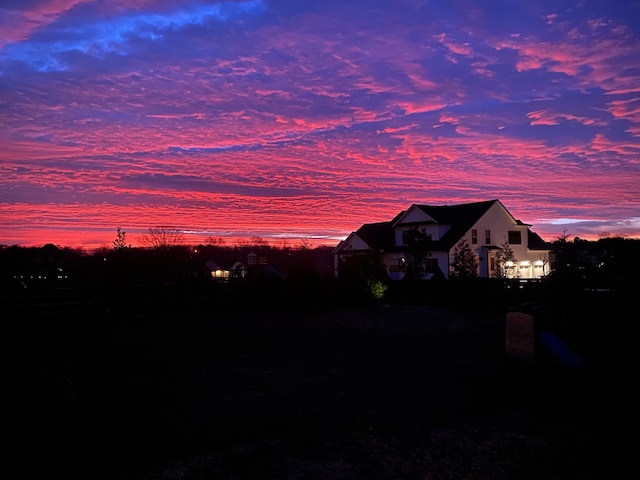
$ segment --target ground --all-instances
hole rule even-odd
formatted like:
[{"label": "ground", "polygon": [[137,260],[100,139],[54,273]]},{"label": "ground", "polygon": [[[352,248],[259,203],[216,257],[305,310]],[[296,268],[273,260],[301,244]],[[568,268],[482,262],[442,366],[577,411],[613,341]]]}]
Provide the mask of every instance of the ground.
[{"label": "ground", "polygon": [[87,479],[283,479],[317,479],[542,480],[618,478],[628,449],[622,440],[630,404],[618,368],[620,360],[609,347],[599,356],[591,347],[581,368],[567,368],[547,360],[532,364],[513,363],[505,357],[505,312],[447,308],[424,305],[381,305],[310,311],[299,309],[238,309],[145,307],[109,312],[90,307],[49,318],[31,314],[3,323],[3,357],[2,448],[7,478]]}]

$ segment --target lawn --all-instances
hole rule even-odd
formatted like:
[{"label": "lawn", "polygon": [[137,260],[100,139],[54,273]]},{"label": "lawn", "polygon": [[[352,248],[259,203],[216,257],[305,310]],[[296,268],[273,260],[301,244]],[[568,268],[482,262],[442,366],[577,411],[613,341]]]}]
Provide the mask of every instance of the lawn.
[{"label": "lawn", "polygon": [[[523,479],[540,480],[617,478],[626,452],[622,438],[629,408],[620,360],[609,344],[599,355],[592,344],[582,368],[570,369],[548,362],[525,366],[505,359],[505,312],[463,310],[423,305],[388,305],[309,311],[302,309],[216,308],[160,303],[115,311],[88,306],[60,310],[59,315],[19,314],[3,324],[3,356],[2,449],[8,478],[90,479],[432,479]],[[594,337],[585,343],[604,341]]]}]

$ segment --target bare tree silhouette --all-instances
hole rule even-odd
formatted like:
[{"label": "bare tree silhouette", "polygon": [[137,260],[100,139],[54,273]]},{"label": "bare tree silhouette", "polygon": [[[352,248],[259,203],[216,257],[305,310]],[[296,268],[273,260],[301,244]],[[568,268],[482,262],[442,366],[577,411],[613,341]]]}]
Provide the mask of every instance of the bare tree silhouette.
[{"label": "bare tree silhouette", "polygon": [[517,260],[513,251],[508,242],[506,240],[498,249],[496,253],[496,269],[494,275],[495,278],[517,278],[519,275],[516,264]]},{"label": "bare tree silhouette", "polygon": [[140,242],[145,246],[158,249],[163,249],[184,244],[184,234],[180,229],[170,226],[162,225],[160,226],[150,227],[148,233],[143,236]]},{"label": "bare tree silhouette", "polygon": [[113,242],[113,246],[114,250],[121,250],[132,247],[130,246],[132,245],[128,245],[126,241],[126,232],[119,227],[117,227],[117,233],[116,237]]}]

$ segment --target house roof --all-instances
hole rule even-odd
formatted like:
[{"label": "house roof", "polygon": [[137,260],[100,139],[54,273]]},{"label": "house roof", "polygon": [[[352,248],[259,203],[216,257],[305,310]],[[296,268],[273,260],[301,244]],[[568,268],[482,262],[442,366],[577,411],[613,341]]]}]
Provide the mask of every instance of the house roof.
[{"label": "house roof", "polygon": [[[411,206],[421,210],[436,222],[452,226],[440,240],[434,242],[434,250],[449,251],[469,229],[494,205],[500,200],[485,201],[454,205],[435,206],[415,204]],[[399,222],[408,210],[400,212],[393,220],[387,222],[369,223],[361,226],[355,233],[359,237],[373,249],[389,251],[399,248],[395,246],[394,226]]]},{"label": "house roof", "polygon": [[356,235],[373,250],[390,250],[395,242],[392,222],[379,222],[377,223],[366,223],[353,233],[351,235]]},{"label": "house roof", "polygon": [[205,266],[211,271],[222,270],[222,268],[215,262],[210,260],[205,262]]},{"label": "house roof", "polygon": [[394,247],[395,241],[393,225],[395,222],[405,211],[401,211],[393,220],[386,222],[380,222],[363,224],[357,231],[351,233],[345,240],[341,241],[332,252],[334,254],[341,252],[345,244],[347,244],[352,237],[356,236],[366,243],[370,249],[375,250],[391,251]]},{"label": "house roof", "polygon": [[435,206],[423,205],[414,205],[418,208],[431,217],[438,223],[451,225],[451,227],[441,239],[435,242],[434,250],[449,251],[472,226],[493,206],[497,203],[500,203],[498,199],[486,201],[454,205]]},{"label": "house roof", "polygon": [[216,262],[212,260],[205,261],[205,266],[208,270],[212,271],[221,270],[225,270],[229,271],[243,266],[242,262],[235,260],[226,259],[220,263]]},{"label": "house roof", "polygon": [[374,250],[387,250],[394,246],[394,231],[392,222],[379,222],[377,223],[371,223],[362,225],[355,233]]},{"label": "house roof", "polygon": [[550,244],[542,239],[538,234],[528,229],[528,246],[529,250],[550,250]]},{"label": "house roof", "polygon": [[[416,208],[420,210],[436,223],[450,226],[449,230],[438,240],[433,242],[433,251],[450,251],[465,234],[474,226],[487,211],[496,205],[500,205],[513,220],[516,225],[530,226],[515,219],[498,199],[454,205],[442,205],[438,206],[415,204],[408,209],[401,212],[392,220],[388,222],[369,223],[363,225],[350,235],[356,235],[372,249],[388,251],[400,250],[405,247],[395,245],[395,227],[403,224],[403,219],[409,210]],[[550,245],[527,227],[529,250],[548,250]],[[342,248],[342,241],[333,252],[337,252]],[[404,223],[405,226],[413,223]]]}]

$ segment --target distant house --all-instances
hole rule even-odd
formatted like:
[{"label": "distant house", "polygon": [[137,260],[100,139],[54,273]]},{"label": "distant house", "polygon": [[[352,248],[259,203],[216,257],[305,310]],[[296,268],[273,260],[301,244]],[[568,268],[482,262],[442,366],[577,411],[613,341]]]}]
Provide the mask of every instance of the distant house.
[{"label": "distant house", "polygon": [[213,261],[208,261],[204,263],[210,273],[213,280],[223,283],[229,282],[229,279],[245,278],[247,274],[247,267],[237,260],[231,265],[224,267],[222,267]]},{"label": "distant house", "polygon": [[475,254],[478,264],[477,276],[486,278],[495,276],[498,267],[496,254],[507,244],[514,254],[515,261],[506,262],[507,277],[528,279],[539,278],[549,273],[549,245],[530,229],[530,225],[514,218],[499,200],[452,205],[436,206],[414,204],[390,221],[365,224],[352,233],[333,250],[335,275],[339,276],[342,264],[355,256],[375,255],[382,263],[391,280],[402,279],[406,272],[408,251],[407,232],[415,229],[430,236],[429,249],[424,265],[425,279],[440,271],[449,279],[455,248],[464,238]]},{"label": "distant house", "polygon": [[267,255],[259,255],[253,252],[246,254],[246,263],[237,260],[221,264],[211,260],[205,262],[205,267],[209,272],[213,280],[222,283],[227,283],[231,281],[251,280],[257,278],[284,281],[283,275],[270,265]]}]

